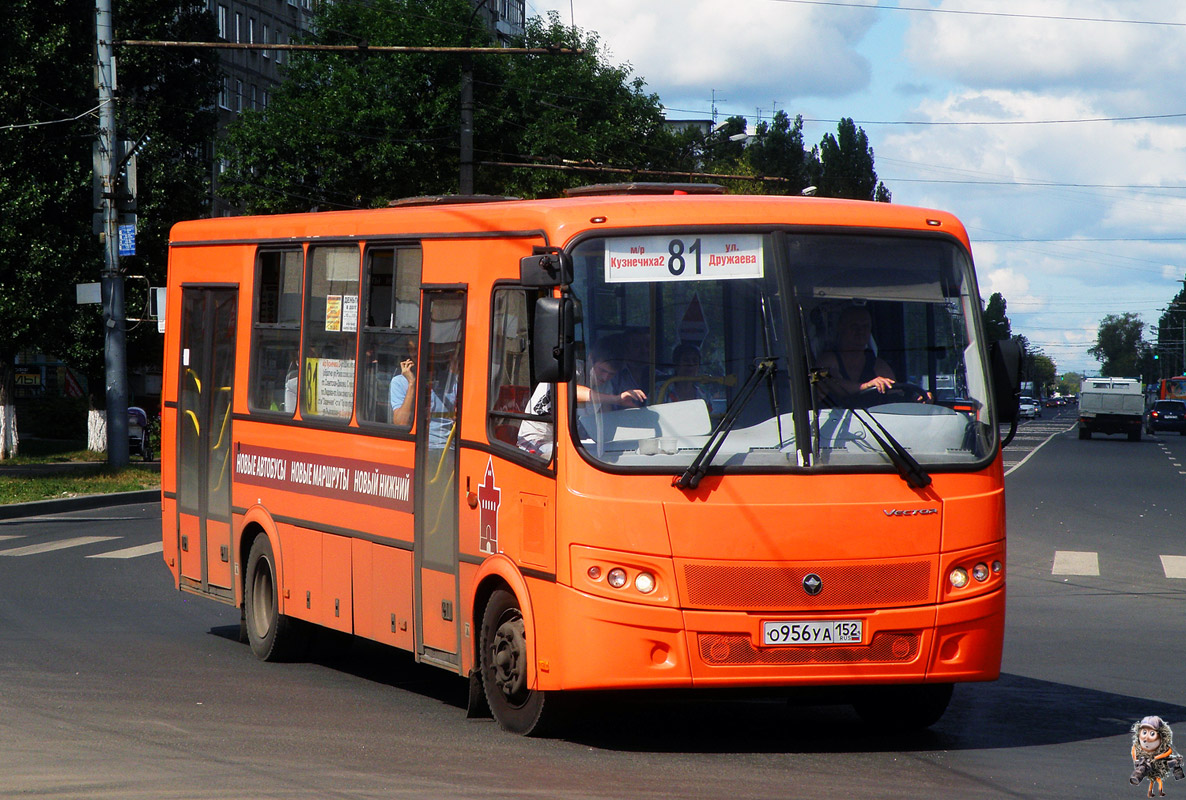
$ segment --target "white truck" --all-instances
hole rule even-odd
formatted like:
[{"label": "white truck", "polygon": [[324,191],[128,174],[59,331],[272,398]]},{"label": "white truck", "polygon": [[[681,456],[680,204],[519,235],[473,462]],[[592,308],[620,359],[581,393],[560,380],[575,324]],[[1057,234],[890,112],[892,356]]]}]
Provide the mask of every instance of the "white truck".
[{"label": "white truck", "polygon": [[1106,434],[1126,433],[1131,441],[1139,441],[1141,437],[1145,400],[1140,380],[1131,378],[1084,378],[1081,389],[1079,411],[1079,439],[1089,439],[1094,432]]}]

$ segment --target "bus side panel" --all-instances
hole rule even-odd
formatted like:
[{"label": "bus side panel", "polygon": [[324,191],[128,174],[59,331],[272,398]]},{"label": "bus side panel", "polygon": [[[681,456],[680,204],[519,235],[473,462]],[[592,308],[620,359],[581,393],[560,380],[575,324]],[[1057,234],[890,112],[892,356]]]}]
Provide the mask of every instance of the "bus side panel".
[{"label": "bus side panel", "polygon": [[352,544],[354,631],[357,635],[406,650],[414,649],[413,607],[411,585],[413,562],[411,550],[395,548],[378,543],[355,539]]},{"label": "bus side panel", "polygon": [[179,536],[177,528],[177,504],[175,499],[170,497],[162,497],[162,541],[163,547],[162,556],[164,561],[173,575],[175,587],[179,587],[179,580],[180,570],[178,565],[179,545]]},{"label": "bus side panel", "polygon": [[325,599],[324,606],[321,610],[322,624],[333,629],[349,633],[353,631],[352,549],[352,539],[346,537],[323,533],[321,540],[321,584]]},{"label": "bus side panel", "polygon": [[[327,623],[326,604],[321,589],[321,533],[288,524],[280,524],[278,528],[281,538],[281,551],[276,558],[281,562],[278,569],[283,613],[296,618],[319,624]],[[332,618],[332,607],[328,616]]]}]

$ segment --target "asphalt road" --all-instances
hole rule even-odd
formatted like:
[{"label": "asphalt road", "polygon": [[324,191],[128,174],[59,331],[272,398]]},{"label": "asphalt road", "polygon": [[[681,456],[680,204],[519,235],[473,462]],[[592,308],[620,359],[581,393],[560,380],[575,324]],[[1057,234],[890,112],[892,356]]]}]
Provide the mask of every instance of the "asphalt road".
[{"label": "asphalt road", "polygon": [[[1119,436],[1078,441],[1070,410],[1057,417],[1024,423],[1008,451],[1009,614],[1003,678],[995,683],[958,686],[949,712],[932,730],[909,738],[875,735],[845,706],[789,705],[768,699],[715,698],[690,702],[668,697],[613,696],[588,705],[564,739],[523,739],[500,732],[492,721],[464,719],[464,685],[397,652],[329,636],[321,637],[306,662],[261,664],[238,639],[238,610],[175,592],[160,557],[158,506],[133,505],[0,522],[0,795],[51,798],[776,798],[822,796],[929,798],[1142,797],[1145,789],[1129,786],[1129,726],[1142,715],[1159,714],[1186,732],[1186,525],[1186,437],[1160,435],[1134,444]],[[1165,787],[1169,796],[1186,793],[1185,782]]]}]

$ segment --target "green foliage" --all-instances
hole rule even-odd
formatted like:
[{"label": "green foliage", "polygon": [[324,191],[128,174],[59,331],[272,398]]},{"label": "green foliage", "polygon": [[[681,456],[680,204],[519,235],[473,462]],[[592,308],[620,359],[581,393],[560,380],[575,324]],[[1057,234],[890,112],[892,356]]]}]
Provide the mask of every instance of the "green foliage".
[{"label": "green foliage", "polygon": [[[515,56],[504,59],[504,82],[495,97],[504,115],[490,121],[497,126],[475,138],[479,159],[584,164],[666,169],[673,159],[676,138],[665,130],[659,97],[645,92],[643,78],[633,77],[629,65],[616,66],[607,61],[598,35],[563,25],[554,11],[545,18],[535,17],[528,19],[523,46],[534,48],[560,43],[586,51],[582,56],[552,55]],[[565,188],[606,180],[606,174],[526,169],[479,169],[479,191],[528,197],[554,196]]]},{"label": "green foliage", "polygon": [[891,196],[884,185],[878,182],[874,164],[874,154],[864,131],[856,126],[851,118],[842,118],[838,126],[837,135],[825,134],[818,148],[812,150],[818,165],[816,169],[816,184],[821,196],[889,202]]},{"label": "green foliage", "polygon": [[1096,344],[1087,351],[1101,363],[1101,374],[1106,377],[1143,377],[1148,381],[1153,362],[1151,346],[1143,339],[1144,324],[1136,313],[1129,312],[1119,315],[1111,314],[1104,317],[1098,328]]},{"label": "green foliage", "polygon": [[[34,347],[64,359],[87,374],[92,385],[101,385],[103,334],[98,306],[76,304],[74,283],[98,281],[103,265],[102,245],[92,230],[92,145],[97,135],[93,70],[95,39],[95,3],[83,0],[13,0],[0,5],[0,67],[6,79],[0,85],[0,120],[22,127],[0,130],[0,328],[5,331],[0,357],[6,370],[17,352]],[[199,216],[205,208],[208,162],[204,149],[214,133],[213,100],[217,73],[214,53],[120,48],[118,52],[117,136],[140,141],[138,257],[123,260],[124,270],[163,280],[168,229],[175,220]],[[114,9],[117,38],[214,39],[213,21],[202,0],[121,0]],[[154,329],[142,338],[135,332],[129,336],[129,363],[159,362],[160,338]],[[135,312],[136,288],[129,288],[129,310]]]},{"label": "green foliage", "polygon": [[1170,377],[1186,374],[1186,281],[1184,281],[1184,288],[1177,293],[1159,319],[1157,330],[1158,353],[1160,357],[1159,373],[1156,377]]},{"label": "green foliage", "polygon": [[1006,313],[1007,302],[1001,293],[997,292],[991,295],[982,314],[982,319],[988,344],[995,341],[1011,338],[1011,324]]},{"label": "green foliage", "polygon": [[1075,372],[1066,372],[1058,379],[1057,390],[1061,395],[1074,395],[1080,392],[1083,375]]},{"label": "green foliage", "polygon": [[1057,381],[1057,369],[1054,361],[1041,350],[1031,353],[1027,351],[1023,375],[1027,375],[1029,380],[1033,381],[1035,387],[1041,387],[1041,393],[1046,396],[1055,388]]},{"label": "green foliage", "polygon": [[[437,193],[457,185],[461,56],[434,54],[387,54],[367,55],[318,52],[293,54],[284,82],[273,90],[266,110],[243,112],[220,149],[230,168],[221,178],[225,198],[255,213],[380,206],[395,198]],[[313,43],[436,46],[479,45],[479,25],[465,27],[474,8],[465,0],[377,0],[372,3],[323,3],[316,20]],[[490,124],[486,109],[494,107],[487,83],[475,87],[475,128],[482,130]],[[496,61],[480,61],[480,70],[503,69]],[[502,75],[493,75],[497,87]]]}]

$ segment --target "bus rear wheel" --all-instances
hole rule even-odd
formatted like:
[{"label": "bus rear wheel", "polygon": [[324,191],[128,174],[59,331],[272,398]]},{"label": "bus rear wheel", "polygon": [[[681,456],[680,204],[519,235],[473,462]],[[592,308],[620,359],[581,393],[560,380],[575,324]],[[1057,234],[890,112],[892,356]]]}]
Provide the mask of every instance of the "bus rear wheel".
[{"label": "bus rear wheel", "polygon": [[480,640],[481,684],[492,715],[501,728],[513,733],[539,736],[551,729],[557,715],[558,698],[553,693],[530,689],[528,682],[528,652],[526,631],[523,616],[516,597],[509,591],[500,589],[493,592],[484,610]]},{"label": "bus rear wheel", "polygon": [[273,549],[267,536],[261,533],[253,543],[248,557],[244,598],[244,617],[248,641],[254,654],[263,661],[281,661],[292,657],[298,649],[298,621],[279,613],[277,574]]}]

